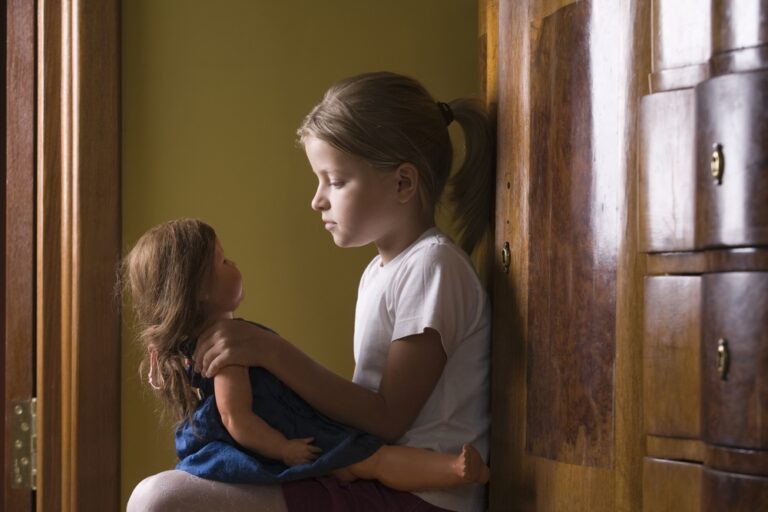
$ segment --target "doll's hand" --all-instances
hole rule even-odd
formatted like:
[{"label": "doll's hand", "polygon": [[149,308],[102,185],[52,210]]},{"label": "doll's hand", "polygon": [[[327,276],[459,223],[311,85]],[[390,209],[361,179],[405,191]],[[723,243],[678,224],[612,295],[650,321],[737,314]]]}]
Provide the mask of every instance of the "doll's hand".
[{"label": "doll's hand", "polygon": [[316,458],[318,453],[322,451],[320,448],[310,444],[315,439],[311,437],[309,438],[287,440],[282,450],[282,460],[287,466],[291,466],[309,463]]},{"label": "doll's hand", "polygon": [[229,365],[248,366],[263,366],[273,344],[283,340],[278,335],[245,321],[232,319],[218,321],[200,335],[193,357],[196,370],[206,377],[212,377],[222,368]]}]

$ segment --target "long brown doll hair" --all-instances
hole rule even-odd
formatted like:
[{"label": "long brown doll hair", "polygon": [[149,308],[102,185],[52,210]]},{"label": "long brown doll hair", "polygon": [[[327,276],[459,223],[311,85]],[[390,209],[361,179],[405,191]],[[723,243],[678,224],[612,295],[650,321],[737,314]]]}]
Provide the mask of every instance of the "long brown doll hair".
[{"label": "long brown doll hair", "polygon": [[199,400],[192,388],[185,366],[186,358],[181,349],[184,342],[202,326],[204,319],[203,306],[199,297],[211,269],[215,247],[216,234],[211,226],[197,219],[181,219],[162,223],[143,234],[121,264],[121,286],[124,294],[130,296],[138,340],[144,354],[139,369],[142,379],[150,372],[154,372],[160,382],[152,386],[168,412],[177,422],[191,418]]}]

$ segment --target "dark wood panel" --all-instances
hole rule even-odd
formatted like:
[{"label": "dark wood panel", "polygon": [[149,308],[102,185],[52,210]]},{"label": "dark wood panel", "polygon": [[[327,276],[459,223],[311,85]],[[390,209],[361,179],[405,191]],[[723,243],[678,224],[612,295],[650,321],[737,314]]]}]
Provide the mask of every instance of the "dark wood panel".
[{"label": "dark wood panel", "polygon": [[700,438],[700,354],[699,339],[701,292],[701,278],[697,276],[664,276],[646,278],[645,285],[643,366],[644,394],[643,401],[646,433],[661,436],[696,439]]},{"label": "dark wood panel", "polygon": [[646,455],[650,457],[657,458],[702,463],[705,459],[706,444],[700,440],[661,437],[649,435],[646,438]]},{"label": "dark wood panel", "polygon": [[648,254],[646,257],[648,274],[654,275],[677,274],[697,274],[717,272],[756,271],[768,271],[768,249],[758,248],[742,248],[740,249],[712,249],[704,251],[685,253]]},{"label": "dark wood panel", "polygon": [[651,73],[649,77],[650,87],[650,92],[655,93],[695,87],[698,84],[704,81],[710,77],[710,66],[706,63],[693,65],[677,68],[663,70]]},{"label": "dark wood panel", "polygon": [[693,88],[678,91],[653,94],[642,98],[640,114],[641,123],[640,142],[640,230],[641,250],[649,252],[685,251],[694,249],[696,163],[695,154],[695,101]]},{"label": "dark wood panel", "polygon": [[764,0],[712,0],[712,47],[713,53],[727,52],[733,50],[760,45],[768,44],[768,3]]},{"label": "dark wood panel", "polygon": [[[755,449],[768,449],[768,378],[768,322],[768,273],[736,272],[719,274],[708,274],[703,277],[702,296],[702,379],[703,393],[702,406],[703,436],[709,444]],[[718,370],[719,365],[724,368],[722,372]]]},{"label": "dark wood panel", "polygon": [[[7,32],[3,31],[6,73],[4,83],[5,114],[4,153],[5,166],[3,207],[4,227],[4,278],[3,282],[4,322],[4,356],[3,375],[0,393],[4,393],[3,423],[9,425],[10,403],[14,400],[27,400],[33,396],[35,384],[34,344],[35,338],[35,284],[34,273],[35,251],[34,239],[35,229],[35,27],[35,3],[13,0],[2,4],[3,25]],[[3,494],[0,509],[9,511],[30,512],[35,509],[33,493],[27,489],[12,489],[12,466],[8,458],[12,444],[9,433],[5,431],[2,443],[7,451],[3,461]]]},{"label": "dark wood panel", "polygon": [[710,57],[710,42],[711,10],[708,2],[702,2],[698,0],[652,0],[652,47],[653,59],[652,63],[654,72],[667,69],[678,68],[705,63]]},{"label": "dark wood panel", "polygon": [[650,458],[644,458],[643,485],[643,510],[649,512],[699,512],[701,508],[701,495],[703,475],[703,470],[701,464],[696,464]]},{"label": "dark wood panel", "polygon": [[710,61],[710,72],[711,76],[716,76],[733,73],[738,73],[759,70],[768,68],[768,44],[762,46],[742,49],[718,54],[714,55]]},{"label": "dark wood panel", "polygon": [[[696,230],[697,246],[768,246],[768,143],[768,82],[768,71],[718,76],[696,87],[697,151],[697,215]],[[713,177],[713,160],[716,155],[721,164],[720,178]]]},{"label": "dark wood panel", "polygon": [[[0,24],[0,61],[2,61],[2,70],[0,70],[0,86],[2,90],[2,97],[0,107],[0,124],[3,134],[7,134],[6,105],[8,101],[6,65],[7,57],[7,33],[8,29],[7,20],[7,8],[5,0],[0,0],[0,10],[3,14]],[[6,166],[7,162],[6,149],[6,136],[0,137],[0,164],[2,168],[2,182],[0,186],[0,240],[2,244],[0,258],[0,281],[5,287],[5,259],[6,237],[5,227],[6,219]],[[0,470],[0,502],[5,510],[8,506],[5,502],[5,489],[8,479],[5,462],[6,458],[5,447],[7,442],[6,435],[6,427],[5,412],[0,423],[0,462],[3,466]],[[0,295],[0,332],[5,333],[5,290]],[[5,342],[0,347],[0,369],[5,372]],[[6,398],[4,390],[0,392],[0,410],[6,411]]]},{"label": "dark wood panel", "polygon": [[768,502],[768,478],[715,471],[705,467],[703,477],[702,512],[751,512],[764,511]]},{"label": "dark wood panel", "polygon": [[596,153],[592,145],[595,123],[591,100],[593,86],[590,72],[589,3],[580,2],[565,7],[544,19],[532,61],[531,140],[531,222],[528,330],[527,421],[526,447],[529,453],[549,459],[581,465],[610,467],[613,461],[614,413],[613,409],[614,381],[617,233],[617,202],[620,194],[616,189],[615,167],[595,166]]},{"label": "dark wood panel", "polygon": [[733,472],[763,476],[768,476],[768,450],[753,450],[725,447],[721,446],[707,445],[705,457],[705,464],[710,468],[722,471]]},{"label": "dark wood panel", "polygon": [[653,0],[652,13],[652,34],[653,72],[651,76],[652,92],[692,87],[709,76],[707,63],[711,52],[710,36],[711,12],[709,3],[698,0]]},{"label": "dark wood panel", "polygon": [[40,95],[37,99],[37,109],[42,113],[37,133],[38,137],[36,150],[38,159],[37,188],[37,200],[43,205],[42,212],[38,211],[37,244],[41,247],[36,276],[39,298],[37,315],[39,320],[37,336],[39,378],[37,391],[39,420],[38,444],[41,454],[38,472],[39,488],[36,498],[42,511],[54,510],[69,511],[70,505],[67,494],[71,488],[71,482],[65,481],[69,474],[66,454],[71,444],[64,434],[68,427],[64,418],[62,393],[69,380],[62,377],[62,362],[64,355],[62,318],[63,314],[61,223],[62,196],[62,128],[63,122],[61,90],[63,81],[61,60],[62,30],[62,4],[54,0],[40,0],[38,7],[43,15],[43,23],[37,27],[43,41],[38,51],[44,63],[38,77],[41,86]]}]

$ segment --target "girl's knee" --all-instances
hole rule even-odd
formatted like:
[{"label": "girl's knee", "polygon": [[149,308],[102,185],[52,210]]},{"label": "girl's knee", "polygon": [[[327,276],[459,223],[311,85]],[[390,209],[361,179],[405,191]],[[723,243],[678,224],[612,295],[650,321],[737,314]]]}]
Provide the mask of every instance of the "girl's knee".
[{"label": "girl's knee", "polygon": [[172,512],[177,509],[173,506],[174,493],[172,490],[177,479],[173,472],[169,471],[159,474],[150,476],[141,481],[133,490],[127,504],[126,512],[148,512],[167,511]]}]

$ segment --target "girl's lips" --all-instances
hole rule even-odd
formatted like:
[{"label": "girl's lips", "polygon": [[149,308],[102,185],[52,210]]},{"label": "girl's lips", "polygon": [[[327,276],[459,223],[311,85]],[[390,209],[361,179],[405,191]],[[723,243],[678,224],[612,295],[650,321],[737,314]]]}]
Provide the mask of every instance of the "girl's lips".
[{"label": "girl's lips", "polygon": [[326,230],[329,230],[333,228],[336,224],[335,222],[325,221],[324,224]]}]

